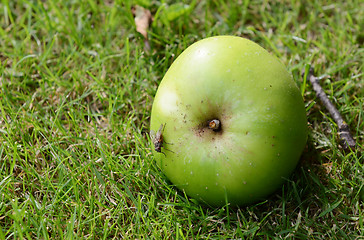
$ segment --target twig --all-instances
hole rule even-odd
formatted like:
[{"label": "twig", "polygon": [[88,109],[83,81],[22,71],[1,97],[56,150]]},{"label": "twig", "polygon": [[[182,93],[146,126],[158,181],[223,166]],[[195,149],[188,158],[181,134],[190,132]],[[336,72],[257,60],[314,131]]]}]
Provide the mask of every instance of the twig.
[{"label": "twig", "polygon": [[318,78],[314,76],[314,72],[313,68],[310,68],[309,73],[308,71],[307,77],[313,86],[313,88],[316,93],[316,95],[321,101],[329,112],[332,117],[337,124],[339,129],[339,135],[341,139],[340,142],[341,146],[346,150],[352,149],[354,148],[356,143],[351,134],[350,131],[349,127],[343,119],[339,112],[329,99],[325,93],[319,82]]}]

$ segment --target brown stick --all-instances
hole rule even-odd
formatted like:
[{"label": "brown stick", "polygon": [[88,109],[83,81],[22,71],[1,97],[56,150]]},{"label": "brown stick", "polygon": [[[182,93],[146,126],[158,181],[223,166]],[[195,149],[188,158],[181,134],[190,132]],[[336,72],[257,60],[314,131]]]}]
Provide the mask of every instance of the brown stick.
[{"label": "brown stick", "polygon": [[316,95],[321,101],[329,112],[332,117],[337,124],[339,129],[339,135],[341,139],[340,142],[341,145],[345,150],[354,149],[356,143],[351,134],[350,131],[349,127],[343,119],[339,112],[329,99],[325,93],[319,82],[318,78],[314,76],[314,72],[313,68],[310,68],[309,73],[308,71],[307,77],[313,86],[313,88],[316,93]]}]

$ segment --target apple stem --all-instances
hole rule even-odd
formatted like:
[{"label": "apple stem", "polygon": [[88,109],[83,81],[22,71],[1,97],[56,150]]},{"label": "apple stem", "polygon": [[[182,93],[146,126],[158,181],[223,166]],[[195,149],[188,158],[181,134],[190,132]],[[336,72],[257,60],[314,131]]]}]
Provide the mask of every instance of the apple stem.
[{"label": "apple stem", "polygon": [[333,104],[329,99],[325,93],[319,82],[318,78],[314,76],[314,69],[310,68],[308,74],[307,72],[307,77],[313,86],[314,91],[316,92],[316,96],[320,99],[323,104],[327,109],[334,120],[337,124],[339,129],[339,135],[341,139],[340,143],[345,150],[349,150],[350,148],[354,148],[356,144],[350,132],[349,126],[347,124],[343,119],[339,112]]},{"label": "apple stem", "polygon": [[208,128],[213,130],[214,131],[219,131],[221,127],[220,120],[216,119],[212,119],[214,120],[209,121],[209,125]]}]

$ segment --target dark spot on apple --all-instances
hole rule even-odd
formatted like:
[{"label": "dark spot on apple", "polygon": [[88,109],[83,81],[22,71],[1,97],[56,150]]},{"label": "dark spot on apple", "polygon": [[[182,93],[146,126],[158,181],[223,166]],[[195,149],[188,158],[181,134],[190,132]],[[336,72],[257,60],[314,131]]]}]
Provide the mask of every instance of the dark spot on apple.
[{"label": "dark spot on apple", "polygon": [[272,87],[272,85],[269,86]]},{"label": "dark spot on apple", "polygon": [[[228,129],[231,121],[229,120],[232,118],[231,113],[231,105],[227,102],[217,102],[213,99],[200,99],[200,102],[204,104],[199,106],[199,110],[193,117],[198,118],[200,122],[191,129],[197,137],[205,137],[210,135],[209,140],[212,136],[215,137],[215,141],[218,140],[224,135],[224,129]],[[213,120],[219,120],[220,124],[219,129],[209,128],[209,123]],[[205,104],[210,107],[207,109],[205,109]]]},{"label": "dark spot on apple", "polygon": [[272,144],[272,147],[276,146],[274,145],[276,144]]},{"label": "dark spot on apple", "polygon": [[202,137],[202,136],[204,133],[204,129],[200,128],[197,128],[195,131],[195,132],[198,137]]},{"label": "dark spot on apple", "polygon": [[246,131],[246,135],[250,134],[249,133],[249,131]]},{"label": "dark spot on apple", "polygon": [[217,135],[218,136],[220,136],[224,133],[223,132],[222,124],[220,124],[220,128],[215,130],[216,129],[210,129],[209,126],[209,122],[212,120],[207,120],[209,121],[204,122],[199,125],[194,129],[193,130],[198,137],[203,137],[205,134],[205,136],[210,135],[212,134],[213,138],[212,140],[216,140]]},{"label": "dark spot on apple", "polygon": [[187,104],[186,106],[186,110],[187,109],[191,108],[191,104]]}]

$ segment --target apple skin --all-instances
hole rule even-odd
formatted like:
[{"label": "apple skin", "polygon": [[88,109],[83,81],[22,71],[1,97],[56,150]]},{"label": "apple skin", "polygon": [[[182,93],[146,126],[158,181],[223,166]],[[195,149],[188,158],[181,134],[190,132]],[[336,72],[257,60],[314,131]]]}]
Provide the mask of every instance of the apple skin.
[{"label": "apple skin", "polygon": [[[157,163],[165,175],[175,186],[184,191],[191,197],[212,206],[222,206],[228,203],[232,205],[244,205],[265,199],[280,187],[295,169],[307,140],[307,120],[303,99],[298,88],[283,64],[259,45],[247,39],[231,36],[217,36],[201,40],[188,47],[174,62],[163,78],[156,94],[152,109],[151,120],[151,129],[157,131],[162,123],[164,124],[162,152],[153,151]],[[221,121],[221,130],[215,132],[208,128],[208,120],[217,119]]]}]

